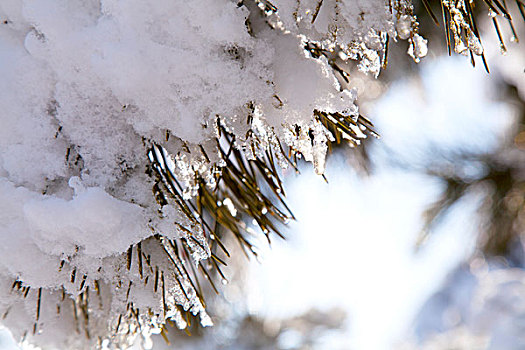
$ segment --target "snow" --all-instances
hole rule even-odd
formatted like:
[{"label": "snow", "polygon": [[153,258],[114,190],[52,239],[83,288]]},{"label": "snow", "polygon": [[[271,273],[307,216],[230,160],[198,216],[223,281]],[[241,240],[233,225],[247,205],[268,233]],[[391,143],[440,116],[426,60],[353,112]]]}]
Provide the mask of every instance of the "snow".
[{"label": "snow", "polygon": [[[255,153],[277,147],[280,139],[313,163],[318,174],[324,173],[327,142],[332,137],[313,116],[315,110],[357,116],[356,92],[343,90],[333,74],[331,56],[337,51],[359,62],[362,69],[377,76],[386,33],[396,37],[395,23],[402,15],[412,18],[410,33],[417,35],[417,24],[411,13],[411,3],[403,0],[391,14],[382,0],[349,2],[325,1],[312,25],[314,1],[303,1],[300,16],[294,19],[295,0],[278,1],[278,13],[260,13],[257,2],[221,0],[177,1],[103,0],[5,0],[0,3],[0,110],[0,211],[2,245],[0,249],[0,311],[14,307],[23,310],[2,320],[19,339],[28,328],[36,330],[26,340],[46,347],[91,348],[99,337],[124,348],[134,340],[123,330],[114,331],[121,322],[117,315],[133,309],[150,310],[154,316],[145,316],[148,327],[141,332],[145,339],[169,318],[182,328],[186,326],[178,307],[199,315],[204,325],[212,324],[167,240],[187,239],[187,233],[172,224],[187,225],[193,232],[197,243],[189,248],[196,263],[211,256],[200,226],[188,222],[178,207],[160,207],[152,194],[153,180],[147,173],[153,144],[181,181],[186,199],[196,194],[195,170],[213,184],[213,165],[222,165],[216,142],[218,120],[237,137],[236,146],[246,151],[246,158],[257,156],[245,145],[256,142],[247,136],[247,116],[253,114],[254,134],[261,138]],[[135,264],[126,269],[127,251],[142,258],[141,249],[151,254],[151,267],[140,272]],[[145,275],[155,279],[154,266],[167,273],[161,287],[168,295],[163,303],[161,293],[142,282]],[[86,299],[88,289],[100,299],[100,309],[89,311],[89,327],[78,323],[78,315],[87,312]],[[327,54],[317,59],[303,49],[307,41],[318,44]],[[88,340],[75,335],[89,329],[93,332]],[[297,124],[302,128],[297,136],[290,132]],[[424,49],[417,49],[413,58],[423,56]],[[123,321],[132,328],[132,317]],[[201,146],[209,156],[209,161],[202,155]],[[41,295],[47,300],[40,310]]]},{"label": "snow", "polygon": [[[2,209],[1,220],[3,224],[0,232],[3,237],[11,237],[9,244],[2,245],[2,262],[11,274],[32,285],[59,287],[61,282],[51,280],[46,283],[42,280],[50,277],[42,273],[42,263],[34,264],[35,260],[45,261],[49,259],[53,267],[47,266],[51,272],[57,269],[59,257],[72,256],[78,249],[89,259],[97,260],[126,250],[130,246],[139,242],[147,237],[145,212],[139,207],[116,199],[100,188],[93,187],[80,191],[70,200],[45,195],[41,196],[22,187],[15,188],[13,184],[1,179],[0,188]],[[31,247],[36,251],[32,254],[19,254],[25,251],[24,246]],[[33,266],[38,267],[34,274],[26,270]]]}]

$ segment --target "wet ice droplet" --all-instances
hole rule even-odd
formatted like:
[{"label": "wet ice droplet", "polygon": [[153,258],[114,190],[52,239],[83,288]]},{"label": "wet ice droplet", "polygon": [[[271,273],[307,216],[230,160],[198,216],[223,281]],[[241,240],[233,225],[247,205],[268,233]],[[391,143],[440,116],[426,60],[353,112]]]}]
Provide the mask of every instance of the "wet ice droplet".
[{"label": "wet ice droplet", "polygon": [[426,56],[428,52],[427,42],[429,42],[421,36],[417,34],[416,34],[411,38],[410,43],[410,45],[408,50],[408,54],[413,58],[415,62],[419,62],[421,58]]},{"label": "wet ice droplet", "polygon": [[237,210],[234,205],[230,198],[225,198],[223,201],[224,206],[226,206],[226,207],[232,216],[235,217],[237,214]]},{"label": "wet ice droplet", "polygon": [[468,36],[468,40],[467,45],[468,43],[468,48],[475,54],[479,56],[480,55],[483,53],[483,48],[480,41],[473,32],[470,32]]},{"label": "wet ice droplet", "polygon": [[409,38],[412,31],[412,19],[411,17],[407,15],[402,15],[398,20],[396,24],[396,30],[399,38],[403,40],[405,40]]},{"label": "wet ice droplet", "polygon": [[75,195],[78,195],[86,191],[84,184],[83,186],[81,179],[77,176],[73,176],[69,179],[68,184],[74,191]]}]

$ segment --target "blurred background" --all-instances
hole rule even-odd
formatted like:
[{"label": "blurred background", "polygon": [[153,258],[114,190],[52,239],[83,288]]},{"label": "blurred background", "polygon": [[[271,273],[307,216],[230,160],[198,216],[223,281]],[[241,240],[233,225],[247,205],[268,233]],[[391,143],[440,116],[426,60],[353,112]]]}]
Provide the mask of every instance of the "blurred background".
[{"label": "blurred background", "polygon": [[[210,312],[216,325],[206,329],[193,328],[191,338],[175,330],[168,332],[168,343],[159,336],[153,349],[402,349],[506,349],[525,349],[525,259],[523,237],[525,219],[525,46],[515,43],[510,28],[500,25],[507,52],[503,54],[491,18],[480,11],[478,21],[483,38],[490,76],[480,62],[473,68],[468,57],[447,54],[442,25],[438,28],[422,10],[417,8],[421,22],[420,32],[429,40],[429,55],[418,65],[411,63],[403,43],[391,45],[389,65],[377,80],[353,71],[351,82],[359,91],[361,112],[373,121],[381,139],[369,139],[358,150],[343,146],[334,148],[329,158],[325,180],[315,174],[310,165],[302,164],[299,176],[292,169],[284,174],[289,205],[297,218],[284,231],[287,241],[275,238],[270,247],[266,241],[258,242],[259,260],[237,253],[226,271],[229,283],[223,286],[220,295],[208,297]],[[525,39],[524,23],[513,3],[509,4],[519,38]],[[0,330],[0,349],[19,349],[6,330]]]}]

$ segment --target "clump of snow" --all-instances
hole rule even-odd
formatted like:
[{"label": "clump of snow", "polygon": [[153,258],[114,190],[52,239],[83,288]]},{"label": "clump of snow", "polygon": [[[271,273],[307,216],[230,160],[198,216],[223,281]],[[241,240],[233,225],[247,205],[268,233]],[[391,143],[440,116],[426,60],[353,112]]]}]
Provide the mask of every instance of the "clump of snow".
[{"label": "clump of snow", "polygon": [[[126,337],[138,331],[118,328],[122,323],[134,328],[134,319],[150,326],[141,333],[157,331],[166,320],[172,319],[182,328],[186,326],[179,308],[200,316],[204,325],[212,324],[169,240],[189,239],[188,233],[172,224],[178,223],[192,231],[191,255],[197,263],[211,256],[202,228],[186,220],[179,207],[160,207],[151,191],[154,183],[147,170],[154,153],[180,179],[186,199],[196,194],[195,171],[214,187],[214,165],[225,165],[217,146],[217,120],[236,136],[236,145],[251,159],[269,148],[279,149],[281,139],[314,165],[318,174],[323,174],[327,143],[333,137],[313,116],[315,110],[358,115],[355,92],[342,90],[332,70],[329,55],[314,57],[304,49],[307,42],[316,42],[326,52],[343,51],[349,57],[360,61],[363,69],[377,75],[386,32],[395,36],[395,23],[401,15],[411,15],[411,4],[403,1],[391,12],[382,0],[344,2],[275,0],[276,11],[266,9],[261,1],[200,0],[196,1],[86,0],[3,0],[0,4],[0,107],[2,111],[0,135],[0,234],[4,239],[0,249],[0,312],[7,312],[3,322],[20,338],[31,327],[35,332],[26,339],[50,347],[91,348],[98,336],[124,348],[131,340]],[[96,310],[87,307],[87,291],[98,297],[101,307]],[[148,265],[126,267],[130,256],[145,258]],[[417,28],[412,18],[412,27],[403,29],[412,38]],[[7,310],[17,307],[25,310],[9,316]],[[424,49],[414,49],[414,58],[424,56]],[[81,324],[79,315],[88,316],[90,324]],[[86,339],[77,334],[92,331]],[[283,168],[287,161],[278,159]],[[121,320],[122,313],[131,319]]]}]

